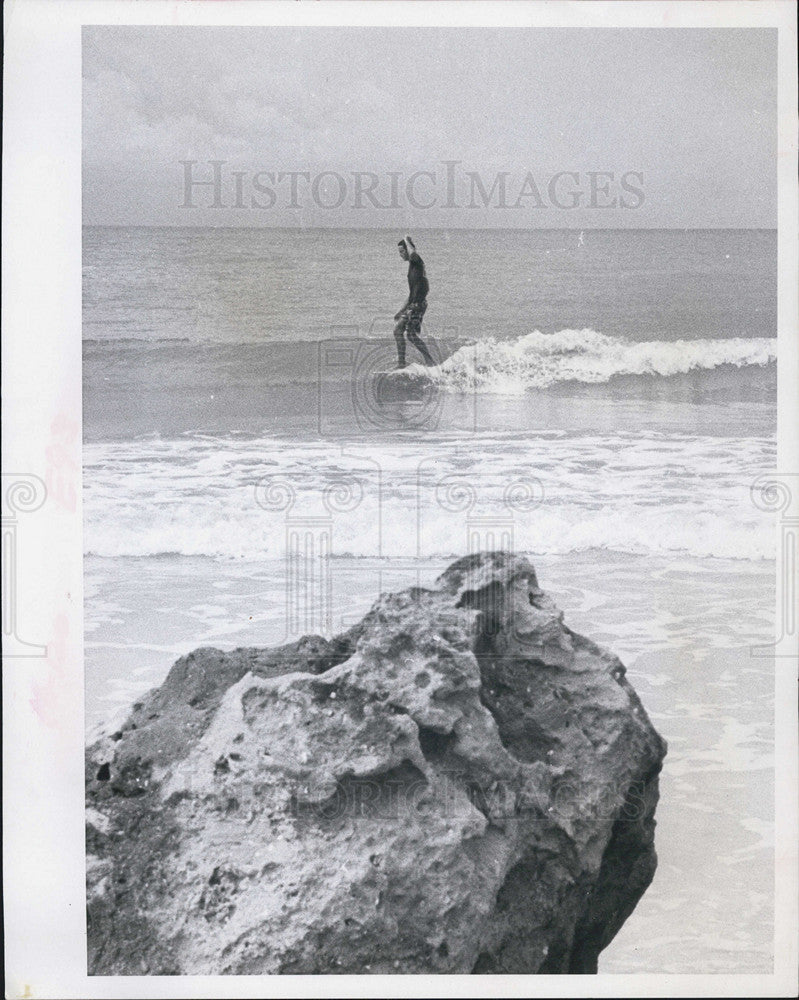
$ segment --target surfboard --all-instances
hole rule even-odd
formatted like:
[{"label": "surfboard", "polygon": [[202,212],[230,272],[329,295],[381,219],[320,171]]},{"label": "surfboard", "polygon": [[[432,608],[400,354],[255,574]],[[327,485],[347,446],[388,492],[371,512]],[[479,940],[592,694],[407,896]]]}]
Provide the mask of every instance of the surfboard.
[{"label": "surfboard", "polygon": [[384,377],[395,378],[398,380],[422,380],[431,381],[429,373],[436,369],[425,368],[419,365],[410,365],[405,368],[396,368],[378,369],[372,372],[373,377]]},{"label": "surfboard", "polygon": [[397,368],[373,371],[371,375],[375,395],[385,400],[417,399],[428,395],[434,385],[434,380],[429,376],[430,369],[426,369],[419,366],[410,367],[402,369]]}]

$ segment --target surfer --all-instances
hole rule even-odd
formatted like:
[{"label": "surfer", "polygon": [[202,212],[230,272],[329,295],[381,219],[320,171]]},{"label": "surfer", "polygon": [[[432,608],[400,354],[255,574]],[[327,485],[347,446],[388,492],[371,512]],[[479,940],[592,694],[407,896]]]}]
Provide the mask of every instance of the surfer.
[{"label": "surfer", "polygon": [[407,301],[394,317],[397,322],[394,332],[398,353],[398,368],[406,367],[405,354],[406,349],[405,336],[421,354],[428,367],[436,364],[420,336],[422,319],[427,307],[427,297],[429,286],[423,261],[417,252],[414,244],[409,235],[398,242],[400,258],[409,262],[408,276],[409,294]]}]

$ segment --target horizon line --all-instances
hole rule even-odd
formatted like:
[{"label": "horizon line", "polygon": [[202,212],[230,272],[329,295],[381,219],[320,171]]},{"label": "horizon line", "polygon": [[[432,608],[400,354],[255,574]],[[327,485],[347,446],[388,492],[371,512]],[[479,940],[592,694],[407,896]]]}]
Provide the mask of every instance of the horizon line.
[{"label": "horizon line", "polygon": [[100,228],[123,229],[133,228],[156,229],[207,230],[211,229],[228,230],[232,229],[270,231],[292,231],[402,232],[412,229],[416,232],[516,232],[643,232],[653,231],[698,232],[731,231],[759,231],[778,232],[778,225],[765,226],[688,226],[602,227],[580,226],[506,227],[500,226],[478,227],[449,227],[437,226],[427,227],[410,224],[395,226],[305,226],[209,225],[193,224],[187,225],[169,224],[81,222],[81,228]]}]

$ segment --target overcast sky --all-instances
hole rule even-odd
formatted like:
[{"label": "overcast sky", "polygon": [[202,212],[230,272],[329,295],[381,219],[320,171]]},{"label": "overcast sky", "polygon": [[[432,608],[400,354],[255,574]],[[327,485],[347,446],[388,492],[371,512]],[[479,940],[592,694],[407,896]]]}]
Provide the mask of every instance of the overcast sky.
[{"label": "overcast sky", "polygon": [[[691,29],[197,28],[99,27],[84,28],[84,218],[87,224],[400,226],[772,227],[776,225],[776,29]],[[191,207],[184,207],[186,170],[194,180],[213,180],[212,160],[218,160],[222,207],[213,207],[214,187],[191,188]],[[361,190],[373,182],[372,198],[357,192],[353,172],[374,173],[378,181],[360,178]],[[503,175],[487,206],[469,171],[478,175],[487,197],[497,176]],[[448,190],[445,161],[454,161]]]}]

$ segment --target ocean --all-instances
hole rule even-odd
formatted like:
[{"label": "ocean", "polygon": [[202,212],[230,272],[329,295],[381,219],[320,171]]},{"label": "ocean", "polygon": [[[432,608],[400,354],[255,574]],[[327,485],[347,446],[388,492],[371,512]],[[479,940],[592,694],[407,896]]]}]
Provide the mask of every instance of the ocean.
[{"label": "ocean", "polygon": [[432,285],[422,334],[440,364],[425,377],[415,365],[399,378],[381,375],[396,359],[391,320],[408,291],[394,233],[386,231],[87,228],[84,232],[84,483],[86,712],[89,731],[107,727],[140,693],[161,682],[175,657],[198,646],[271,645],[308,631],[337,632],[359,618],[381,591],[431,582],[449,560],[475,548],[508,547],[528,553],[571,626],[619,653],[656,726],[669,742],[657,816],[660,865],[653,885],[599,963],[602,972],[768,972],[773,961],[773,660],[751,652],[774,638],[775,538],[773,515],[754,505],[749,488],[776,460],[776,232],[756,231],[430,231],[414,234]]}]

